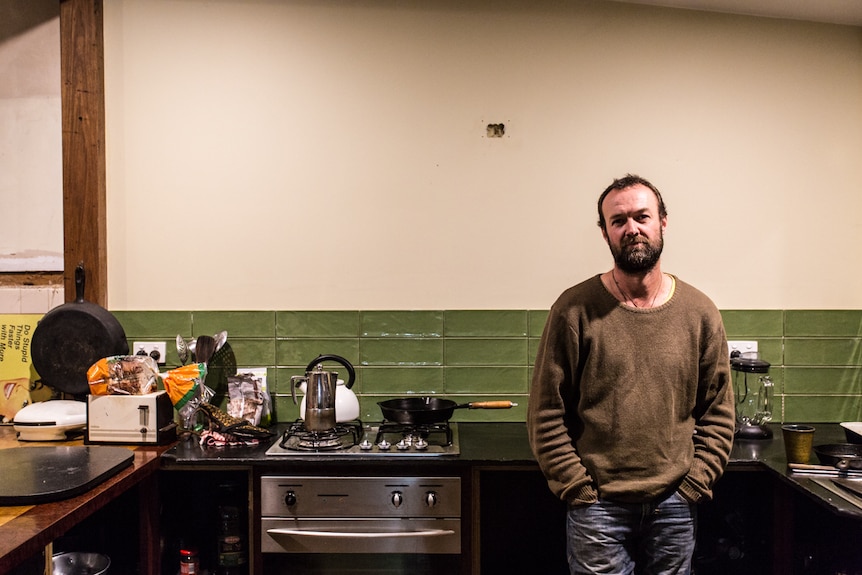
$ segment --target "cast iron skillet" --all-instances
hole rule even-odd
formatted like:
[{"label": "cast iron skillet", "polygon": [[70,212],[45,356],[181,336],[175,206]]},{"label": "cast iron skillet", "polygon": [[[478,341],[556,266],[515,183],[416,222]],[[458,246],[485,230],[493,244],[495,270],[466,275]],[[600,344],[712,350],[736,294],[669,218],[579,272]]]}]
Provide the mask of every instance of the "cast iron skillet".
[{"label": "cast iron skillet", "polygon": [[857,470],[862,469],[862,445],[856,444],[842,443],[844,444],[827,444],[815,446],[813,449],[817,456],[821,464],[835,467],[839,469],[853,469]]},{"label": "cast iron skillet", "polygon": [[102,358],[129,353],[128,341],[120,323],[110,312],[98,305],[84,300],[85,271],[82,262],[75,269],[76,301],[63,304],[47,312],[34,329],[31,345],[31,354],[33,365],[43,384],[70,395],[84,395],[90,390],[86,374],[90,366]]},{"label": "cast iron skillet", "polygon": [[474,409],[507,409],[518,405],[510,401],[493,401],[473,402],[459,405],[454,401],[442,398],[426,397],[413,397],[407,398],[394,399],[378,402],[383,416],[387,420],[395,423],[411,425],[422,425],[446,422],[451,418],[455,409],[465,408]]}]

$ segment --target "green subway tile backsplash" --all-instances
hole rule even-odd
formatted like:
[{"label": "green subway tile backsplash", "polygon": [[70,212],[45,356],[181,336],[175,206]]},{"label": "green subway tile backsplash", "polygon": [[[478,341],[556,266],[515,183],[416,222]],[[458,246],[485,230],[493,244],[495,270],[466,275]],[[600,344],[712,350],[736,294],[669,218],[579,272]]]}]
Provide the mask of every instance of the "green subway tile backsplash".
[{"label": "green subway tile backsplash", "polygon": [[524,337],[528,335],[528,315],[527,311],[509,310],[502,311],[484,310],[479,311],[463,310],[445,311],[445,328],[444,333],[446,337]]},{"label": "green subway tile backsplash", "polygon": [[[758,345],[758,350],[760,358],[774,366],[785,364],[784,355],[784,340],[781,338],[756,338]],[[753,336],[744,339],[755,339]]]},{"label": "green subway tile backsplash", "polygon": [[447,365],[519,365],[523,366],[527,364],[527,341],[525,337],[520,338],[472,339],[446,338],[445,343],[445,357]]},{"label": "green subway tile backsplash", "polygon": [[347,338],[342,337],[329,339],[319,338],[291,339],[279,339],[276,343],[276,357],[279,366],[306,366],[317,357],[321,355],[339,355],[354,365],[359,364],[359,342],[357,338]]},{"label": "green subway tile backsplash", "polygon": [[862,310],[787,310],[785,314],[785,336],[791,337],[802,336],[857,337],[862,336]]},{"label": "green subway tile backsplash", "polygon": [[[445,396],[461,404],[486,399],[508,399],[519,404],[517,408],[504,410],[457,409],[452,421],[524,421],[532,367],[548,310],[476,310],[206,311],[127,311],[115,312],[130,342],[160,340],[167,342],[167,370],[179,364],[174,341],[177,333],[186,338],[227,330],[229,343],[221,357],[240,367],[268,367],[268,385],[274,396],[277,420],[294,420],[298,415],[298,407],[292,404],[290,376],[303,374],[307,364],[320,354],[339,354],[354,364],[357,377],[354,389],[360,399],[362,419],[381,419],[377,401],[412,394]],[[761,358],[771,363],[770,374],[775,382],[776,421],[836,422],[862,419],[862,310],[721,310],[729,339],[757,341]],[[341,378],[347,377],[343,369],[332,363]]]},{"label": "green subway tile backsplash", "polygon": [[173,311],[152,311],[140,312],[118,311],[113,313],[123,327],[128,339],[161,338],[175,342],[176,335],[181,335],[186,338],[191,337],[193,333],[191,312]]},{"label": "green subway tile backsplash", "polygon": [[787,365],[817,365],[824,366],[847,365],[862,365],[862,338],[786,338],[785,343],[785,349],[784,360]]},{"label": "green subway tile backsplash", "polygon": [[360,333],[362,337],[407,337],[424,338],[441,337],[444,329],[443,312],[435,311],[367,311],[360,313]]},{"label": "green subway tile backsplash", "polygon": [[784,387],[783,392],[787,394],[813,394],[817,395],[838,394],[847,395],[857,393],[862,389],[862,370],[857,367],[784,367]]},{"label": "green subway tile backsplash", "polygon": [[532,310],[528,312],[529,331],[529,335],[536,338],[541,337],[549,314],[548,310]]},{"label": "green subway tile backsplash", "polygon": [[365,338],[360,341],[360,363],[364,365],[443,366],[443,342],[441,338],[425,339],[401,338]]},{"label": "green subway tile backsplash", "polygon": [[275,312],[255,311],[197,311],[192,314],[192,322],[195,335],[206,334],[215,334],[225,329],[230,337],[272,337],[275,327]]},{"label": "green subway tile backsplash", "polygon": [[725,329],[730,339],[743,340],[753,340],[763,337],[782,337],[784,333],[784,312],[780,310],[722,310],[721,314],[725,325]]},{"label": "green subway tile backsplash", "polygon": [[359,311],[280,311],[276,314],[276,336],[297,338],[306,337],[318,338],[329,337],[359,337]]},{"label": "green subway tile backsplash", "polygon": [[227,345],[232,349],[238,365],[244,367],[259,367],[279,365],[276,359],[276,341],[272,339],[256,339],[234,338],[229,333]]},{"label": "green subway tile backsplash", "polygon": [[851,396],[788,396],[785,400],[784,416],[783,421],[790,422],[818,422],[831,423],[845,421],[859,421],[862,416],[862,406],[859,395]]},{"label": "green subway tile backsplash", "polygon": [[524,366],[500,366],[488,367],[473,366],[469,367],[445,367],[445,389],[447,393],[464,394],[476,393],[483,394],[525,394],[528,390],[528,368]]},{"label": "green subway tile backsplash", "polygon": [[446,391],[444,368],[438,366],[380,367],[363,366],[359,369],[363,375],[363,393],[400,396],[410,392],[421,394],[440,394]]}]

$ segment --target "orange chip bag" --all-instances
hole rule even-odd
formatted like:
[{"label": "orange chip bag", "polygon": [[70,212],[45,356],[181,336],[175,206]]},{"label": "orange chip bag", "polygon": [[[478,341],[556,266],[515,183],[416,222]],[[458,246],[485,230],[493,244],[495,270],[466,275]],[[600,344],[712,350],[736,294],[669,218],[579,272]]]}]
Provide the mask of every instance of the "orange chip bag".
[{"label": "orange chip bag", "polygon": [[187,403],[197,395],[199,395],[198,390],[205,378],[207,371],[206,364],[201,363],[187,365],[168,371],[163,378],[165,389],[173,405],[178,411]]}]

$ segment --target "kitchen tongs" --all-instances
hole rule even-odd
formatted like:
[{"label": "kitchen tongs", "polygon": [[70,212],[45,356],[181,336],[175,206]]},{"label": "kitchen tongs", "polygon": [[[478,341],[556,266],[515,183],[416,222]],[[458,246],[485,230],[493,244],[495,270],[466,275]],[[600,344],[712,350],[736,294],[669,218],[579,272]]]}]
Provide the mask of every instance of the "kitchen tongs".
[{"label": "kitchen tongs", "polygon": [[862,478],[862,469],[841,469],[831,466],[804,464],[789,463],[788,466],[793,473],[811,475],[819,475],[831,477],[853,477]]}]

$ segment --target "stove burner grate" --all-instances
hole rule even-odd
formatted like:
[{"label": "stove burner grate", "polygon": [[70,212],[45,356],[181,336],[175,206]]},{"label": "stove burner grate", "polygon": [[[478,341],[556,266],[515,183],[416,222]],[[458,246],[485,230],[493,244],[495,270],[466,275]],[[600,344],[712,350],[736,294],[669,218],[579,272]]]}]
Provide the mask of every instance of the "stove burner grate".
[{"label": "stove burner grate", "polygon": [[378,443],[388,434],[399,434],[403,437],[408,438],[421,438],[426,440],[433,435],[436,436],[441,434],[446,441],[441,445],[450,446],[453,444],[453,437],[452,430],[448,422],[435,423],[429,424],[403,424],[395,422],[385,421],[379,427],[375,442]]},{"label": "stove burner grate", "polygon": [[302,420],[297,420],[286,429],[279,444],[284,449],[296,451],[335,451],[349,448],[357,444],[362,434],[362,424],[359,420],[343,423],[338,423],[335,428],[320,432],[308,431]]}]

